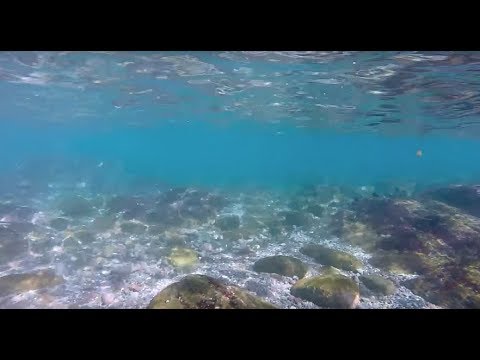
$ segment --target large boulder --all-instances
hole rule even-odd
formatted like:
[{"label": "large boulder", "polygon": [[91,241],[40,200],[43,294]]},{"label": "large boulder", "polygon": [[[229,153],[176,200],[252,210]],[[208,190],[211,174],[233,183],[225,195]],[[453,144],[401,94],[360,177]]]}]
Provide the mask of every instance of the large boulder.
[{"label": "large boulder", "polygon": [[57,276],[53,270],[50,269],[46,269],[30,273],[14,274],[0,277],[0,296],[5,296],[39,289],[58,285],[64,282],[64,280],[61,276]]},{"label": "large boulder", "polygon": [[372,292],[376,295],[385,296],[391,295],[395,293],[396,289],[395,284],[390,280],[378,275],[364,275],[360,277],[360,281]]},{"label": "large boulder", "polygon": [[289,277],[297,276],[299,278],[303,278],[308,270],[308,266],[304,264],[301,260],[290,256],[277,255],[263,258],[255,262],[253,269],[257,272],[273,273]]},{"label": "large boulder", "polygon": [[230,285],[226,285],[215,279],[204,275],[189,275],[178,281],[168,286],[155,296],[147,307],[150,309],[273,309],[275,307],[259,298],[248,293],[235,286]]},{"label": "large boulder", "polygon": [[296,297],[309,301],[321,307],[332,308],[351,309],[355,308],[359,304],[360,296],[358,284],[351,279],[342,275],[330,271],[321,275],[302,279],[297,282],[291,289],[291,294]]},{"label": "large boulder", "polygon": [[92,214],[94,209],[89,200],[86,199],[80,196],[67,196],[59,200],[58,207],[62,212],[64,216],[77,217],[87,216]]},{"label": "large boulder", "polygon": [[323,265],[330,266],[348,271],[355,271],[362,267],[362,262],[352,255],[346,252],[341,251],[332,249],[324,246],[314,244],[310,244],[301,248],[300,252],[305,255],[313,258],[317,262]]}]

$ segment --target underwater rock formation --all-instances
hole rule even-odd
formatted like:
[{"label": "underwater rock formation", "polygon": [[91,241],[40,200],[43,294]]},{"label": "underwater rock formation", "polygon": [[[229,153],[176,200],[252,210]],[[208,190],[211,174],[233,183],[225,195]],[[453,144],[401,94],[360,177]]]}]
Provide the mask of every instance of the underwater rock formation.
[{"label": "underwater rock formation", "polygon": [[308,266],[306,265],[300,260],[291,256],[276,255],[260,259],[253,264],[253,269],[257,272],[273,273],[289,277],[297,276],[299,278],[303,278],[308,270]]},{"label": "underwater rock formation", "polygon": [[30,273],[14,274],[0,277],[0,296],[3,296],[35,290],[47,287],[52,287],[60,284],[64,282],[63,278],[56,275],[54,271],[50,269],[46,269]]},{"label": "underwater rock formation", "polygon": [[155,296],[147,307],[150,309],[273,309],[275,307],[259,298],[248,293],[233,285],[226,285],[213,278],[208,276],[195,274],[186,276],[179,281],[168,286]]},{"label": "underwater rock formation", "polygon": [[353,271],[357,270],[362,267],[362,262],[352,255],[348,253],[341,251],[328,248],[324,246],[314,244],[310,244],[301,248],[300,251],[303,254],[308,256],[312,258],[317,262],[323,265],[331,266],[348,271]]},{"label": "underwater rock formation", "polygon": [[377,295],[385,296],[390,295],[396,292],[396,287],[394,283],[390,280],[378,275],[364,275],[360,277],[360,281],[372,292]]}]

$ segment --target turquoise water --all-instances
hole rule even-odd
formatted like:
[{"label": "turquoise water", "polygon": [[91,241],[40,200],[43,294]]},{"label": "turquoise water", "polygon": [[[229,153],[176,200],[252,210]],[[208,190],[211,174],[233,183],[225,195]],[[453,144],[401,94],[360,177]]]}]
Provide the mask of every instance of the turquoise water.
[{"label": "turquoise water", "polygon": [[[285,255],[297,257],[308,266],[307,277],[320,275],[328,264],[315,260],[303,250],[308,242],[351,254],[363,264],[360,270],[342,269],[343,274],[363,286],[358,274],[378,274],[394,282],[397,292],[386,297],[365,292],[344,307],[385,308],[479,307],[480,281],[464,284],[465,276],[451,280],[463,286],[449,297],[433,279],[460,272],[443,270],[455,265],[465,271],[478,268],[480,221],[477,214],[480,152],[479,89],[480,52],[303,52],[283,51],[151,52],[0,52],[0,307],[93,307],[144,308],[157,293],[187,274],[200,274],[221,278],[281,308],[313,308],[332,307],[318,300],[307,299],[289,290],[298,278],[272,276],[256,271],[254,263],[268,256]],[[5,277],[50,268],[64,283],[27,292],[9,290]],[[377,260],[387,252],[449,259],[444,267],[401,268]],[[172,244],[192,250],[199,259],[194,268],[180,270],[173,259]],[[371,233],[378,237],[374,245],[364,244],[355,239]],[[239,218],[232,228],[222,228],[221,219],[230,216]],[[382,237],[402,240],[390,243]],[[418,275],[420,283],[409,284]]]}]

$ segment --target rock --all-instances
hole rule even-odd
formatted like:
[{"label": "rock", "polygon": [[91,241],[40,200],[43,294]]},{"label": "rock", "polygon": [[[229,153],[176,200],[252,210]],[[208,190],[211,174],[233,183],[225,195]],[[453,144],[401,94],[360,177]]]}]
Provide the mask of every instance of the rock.
[{"label": "rock", "polygon": [[183,194],[184,194],[187,189],[183,187],[178,187],[180,188],[173,188],[168,190],[164,192],[159,196],[157,200],[159,203],[163,203],[170,204],[181,199]]},{"label": "rock", "polygon": [[213,218],[215,216],[215,212],[213,209],[206,205],[186,205],[181,208],[180,212],[183,218],[191,218],[198,221],[203,222],[201,223],[206,222],[209,218]]},{"label": "rock", "polygon": [[160,225],[179,226],[183,221],[178,212],[169,205],[164,205],[158,206],[154,210],[147,213],[145,219],[148,224],[156,225]]},{"label": "rock", "polygon": [[320,205],[310,205],[304,210],[307,212],[312,214],[317,217],[321,217],[322,216],[324,212],[324,208]]},{"label": "rock", "polygon": [[251,308],[264,309],[272,309],[276,307],[248,293],[233,285],[226,285],[215,279],[204,275],[188,275],[179,281],[168,286],[155,296],[147,307],[150,309],[247,309]]},{"label": "rock", "polygon": [[291,294],[296,297],[312,302],[317,305],[323,307],[330,308],[353,309],[359,304],[360,297],[358,284],[351,279],[342,275],[329,273],[323,275],[311,277],[299,280],[291,289]]},{"label": "rock", "polygon": [[199,261],[197,252],[191,249],[178,247],[174,247],[171,251],[168,259],[173,266],[179,268],[190,268],[196,265]]},{"label": "rock", "polygon": [[165,227],[161,225],[150,225],[148,228],[148,234],[152,235],[156,235],[160,234],[165,231]]},{"label": "rock", "polygon": [[303,246],[300,250],[301,253],[308,256],[313,258],[317,262],[323,265],[331,266],[348,271],[355,271],[362,267],[362,262],[352,255],[348,253],[341,251],[332,249],[319,245],[313,244]]},{"label": "rock", "polygon": [[428,263],[422,254],[413,252],[406,252],[402,253],[400,252],[392,251],[390,252],[377,252],[370,260],[370,264],[376,267],[398,274],[419,274],[423,273],[429,269]]},{"label": "rock", "polygon": [[17,257],[26,253],[28,249],[28,240],[16,232],[7,227],[0,226],[0,264],[8,262]]},{"label": "rock", "polygon": [[185,245],[188,237],[187,236],[176,231],[165,231],[163,236],[168,246],[181,247]]},{"label": "rock", "polygon": [[422,297],[428,301],[443,308],[464,309],[480,309],[480,263],[478,262],[470,264],[460,264],[453,262],[434,268],[426,274],[407,281],[403,284],[414,293]]},{"label": "rock", "polygon": [[147,228],[145,224],[134,222],[125,222],[120,225],[121,230],[125,233],[139,235],[143,234],[146,230]]},{"label": "rock", "polygon": [[226,207],[229,203],[229,201],[224,197],[220,195],[216,195],[212,194],[213,195],[208,196],[206,200],[206,203],[210,206],[217,211],[218,211]]},{"label": "rock", "polygon": [[284,213],[285,218],[284,223],[285,225],[290,226],[297,226],[302,227],[309,226],[311,223],[312,219],[310,215],[302,212],[296,211],[289,211]]},{"label": "rock", "polygon": [[296,276],[299,278],[303,278],[307,272],[308,268],[302,261],[296,258],[289,256],[278,255],[276,256],[272,256],[261,259],[255,262],[253,269],[257,272],[274,273],[285,276],[290,277]]},{"label": "rock", "polygon": [[111,215],[105,215],[95,218],[91,225],[91,229],[94,231],[103,232],[113,228],[114,225],[116,221],[116,219],[115,215],[109,214]]},{"label": "rock", "polygon": [[106,206],[110,214],[128,211],[132,212],[133,215],[138,211],[142,211],[143,207],[141,206],[140,199],[134,197],[126,196],[119,196],[117,195],[108,200]]},{"label": "rock", "polygon": [[95,234],[89,231],[83,230],[81,230],[74,233],[74,237],[82,242],[82,244],[89,243],[90,243],[96,240],[96,238]]},{"label": "rock", "polygon": [[425,192],[422,196],[432,198],[463,210],[468,213],[474,216],[480,217],[480,186],[470,186],[460,185],[458,186],[451,186],[446,188],[442,188]]},{"label": "rock", "polygon": [[215,222],[215,225],[223,231],[232,230],[238,229],[240,225],[240,220],[239,216],[235,215],[225,215],[218,217]]},{"label": "rock", "polygon": [[63,215],[73,217],[79,217],[91,215],[93,212],[93,208],[89,201],[83,197],[77,196],[73,196],[69,197],[64,197],[59,201],[58,208],[62,211]]},{"label": "rock", "polygon": [[384,278],[384,277],[377,275],[365,275],[360,277],[360,281],[371,291],[375,294],[385,296],[391,295],[395,293],[396,287],[394,283],[390,280]]},{"label": "rock", "polygon": [[4,296],[21,293],[29,291],[58,285],[64,282],[63,278],[56,275],[54,271],[50,269],[46,269],[30,273],[14,274],[0,277],[0,296]]},{"label": "rock", "polygon": [[66,230],[69,224],[70,223],[68,219],[59,217],[61,218],[57,218],[53,219],[49,222],[49,226],[57,230],[61,231]]}]

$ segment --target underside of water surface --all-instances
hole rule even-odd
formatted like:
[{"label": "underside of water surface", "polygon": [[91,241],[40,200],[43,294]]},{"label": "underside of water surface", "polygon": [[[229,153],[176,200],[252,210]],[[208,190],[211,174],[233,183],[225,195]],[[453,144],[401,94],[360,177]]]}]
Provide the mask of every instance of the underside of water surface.
[{"label": "underside of water surface", "polygon": [[480,80],[480,52],[316,52],[312,51],[120,52],[31,52],[0,52],[0,308],[279,308],[283,309],[320,308],[480,308],[480,145]]}]

